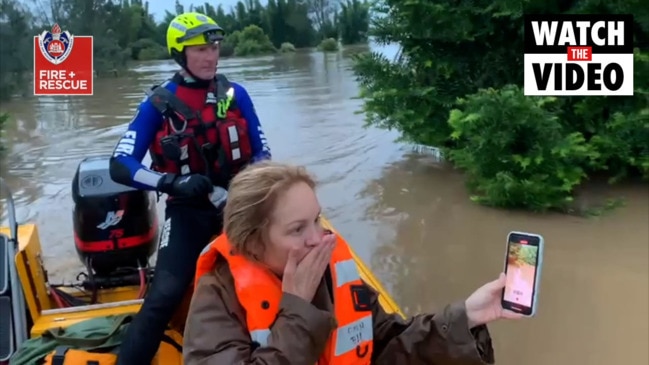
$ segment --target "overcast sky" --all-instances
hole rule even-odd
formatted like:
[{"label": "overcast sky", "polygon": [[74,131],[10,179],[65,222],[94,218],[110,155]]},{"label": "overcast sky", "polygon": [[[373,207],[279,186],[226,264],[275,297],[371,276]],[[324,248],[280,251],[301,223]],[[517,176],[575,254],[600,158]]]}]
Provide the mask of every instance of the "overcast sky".
[{"label": "overcast sky", "polygon": [[[175,8],[175,0],[149,0],[149,10],[154,16],[156,20],[161,21],[165,13],[165,10],[168,10],[173,13]],[[184,6],[186,11],[188,11],[191,4],[197,5],[202,5],[207,2],[216,7],[218,4],[222,4],[223,8],[227,13],[229,11],[230,7],[235,6],[238,0],[222,0],[217,3],[211,1],[199,0],[178,0]],[[267,1],[262,1],[260,2],[264,3]]]},{"label": "overcast sky", "polygon": [[[171,12],[175,12],[175,0],[148,0],[149,6],[149,10],[157,21],[161,21],[163,19],[166,9]],[[218,4],[222,4],[225,11],[229,12],[230,7],[234,7],[239,0],[223,0],[216,2],[205,0],[178,0],[184,6],[186,11],[189,11],[189,6],[193,4],[197,6],[205,4],[207,2],[216,7]],[[39,7],[35,5],[33,0],[17,0],[29,8],[34,9],[38,9]],[[36,0],[36,3],[41,5],[40,9],[49,9],[50,3],[48,0]],[[261,4],[266,4],[267,0],[261,0]]]}]

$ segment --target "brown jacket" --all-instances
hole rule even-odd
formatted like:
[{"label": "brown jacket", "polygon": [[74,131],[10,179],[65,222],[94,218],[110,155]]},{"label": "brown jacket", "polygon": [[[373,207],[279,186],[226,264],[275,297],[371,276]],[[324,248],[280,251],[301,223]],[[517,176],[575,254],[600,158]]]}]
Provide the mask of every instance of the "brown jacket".
[{"label": "brown jacket", "polygon": [[[312,365],[316,363],[330,335],[335,328],[335,321],[331,312],[333,304],[324,279],[311,304],[291,294],[283,294],[277,319],[272,329],[268,348],[252,350],[250,337],[246,327],[245,314],[236,297],[232,275],[224,259],[220,258],[215,272],[204,275],[199,282],[192,299],[184,334],[184,365],[281,365]],[[372,298],[374,329],[374,349],[372,365],[461,364],[466,365],[495,363],[491,339],[485,325],[469,331],[464,302],[453,304],[436,314],[420,314],[404,322],[399,315],[387,314],[379,304],[377,294],[372,290]]]}]

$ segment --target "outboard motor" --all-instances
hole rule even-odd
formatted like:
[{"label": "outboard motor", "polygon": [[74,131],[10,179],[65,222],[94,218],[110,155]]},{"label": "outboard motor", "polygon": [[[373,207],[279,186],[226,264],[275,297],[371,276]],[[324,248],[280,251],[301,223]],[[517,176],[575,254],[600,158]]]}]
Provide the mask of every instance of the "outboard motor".
[{"label": "outboard motor", "polygon": [[110,157],[88,157],[80,162],[72,182],[72,196],[74,201],[73,224],[76,250],[83,263],[98,276],[110,276],[121,269],[131,269],[147,266],[149,257],[156,251],[159,233],[155,192],[138,190],[115,182],[110,178],[109,167]]}]

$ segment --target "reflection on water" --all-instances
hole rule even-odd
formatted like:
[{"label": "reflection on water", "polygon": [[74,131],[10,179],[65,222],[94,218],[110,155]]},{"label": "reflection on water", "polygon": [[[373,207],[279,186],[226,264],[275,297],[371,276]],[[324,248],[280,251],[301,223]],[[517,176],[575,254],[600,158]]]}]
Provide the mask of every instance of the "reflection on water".
[{"label": "reflection on water", "polygon": [[366,209],[367,217],[381,225],[372,238],[379,243],[372,260],[373,266],[410,313],[430,310],[464,297],[488,280],[496,278],[504,264],[507,234],[513,230],[536,232],[544,235],[546,244],[537,318],[517,323],[500,323],[492,326],[499,364],[547,365],[551,363],[568,364],[647,364],[649,360],[647,350],[649,339],[649,229],[649,194],[643,186],[616,189],[615,193],[625,198],[627,206],[603,218],[590,220],[559,215],[539,215],[516,213],[491,209],[469,203],[462,176],[422,157],[410,156],[387,167],[382,177],[370,183],[362,195],[375,197],[375,201]]},{"label": "reflection on water", "polygon": [[[559,364],[647,364],[648,320],[649,197],[645,188],[619,188],[614,194],[627,196],[628,206],[596,221],[564,216],[547,216],[501,211],[478,206],[469,201],[461,175],[420,157],[403,155],[408,149],[394,143],[395,133],[363,127],[363,116],[354,114],[360,107],[357,87],[350,69],[351,50],[330,54],[304,52],[261,58],[223,60],[219,67],[231,80],[244,84],[253,98],[275,159],[308,165],[321,182],[319,194],[327,215],[386,284],[409,313],[432,309],[464,296],[502,270],[506,234],[513,229],[544,234],[547,243],[541,288],[539,314],[534,320],[492,326],[499,364],[548,365],[552,360]],[[177,67],[171,62],[148,62],[134,67],[136,77],[97,80],[94,97],[33,97],[0,106],[13,115],[6,132],[10,150],[6,158],[0,160],[0,174],[7,179],[17,198],[19,220],[38,222],[47,266],[53,278],[71,280],[80,269],[72,239],[70,181],[82,157],[109,154],[143,96],[143,90],[168,78]]]},{"label": "reflection on water", "polygon": [[[245,59],[227,59],[221,61],[219,68],[230,80],[244,84],[254,101],[275,158],[308,165],[322,182],[321,191],[330,218],[345,217],[338,227],[348,232],[351,239],[363,226],[362,210],[349,203],[368,178],[376,177],[384,163],[398,159],[401,154],[400,147],[392,143],[397,135],[389,132],[363,128],[362,116],[353,114],[360,108],[360,101],[350,99],[359,93],[350,69],[350,56],[355,50],[330,54],[300,52],[293,54]],[[0,161],[0,170],[14,191],[20,221],[34,220],[38,222],[41,236],[48,239],[43,243],[48,266],[53,277],[73,275],[78,265],[72,241],[70,182],[78,163],[85,157],[109,154],[144,95],[144,90],[169,78],[177,68],[172,61],[142,63],[133,68],[136,77],[98,80],[92,97],[32,97],[2,105],[2,110],[10,112],[12,119],[5,130],[11,153]],[[370,254],[370,249],[360,250],[367,258]],[[160,203],[158,212],[164,213]]]}]

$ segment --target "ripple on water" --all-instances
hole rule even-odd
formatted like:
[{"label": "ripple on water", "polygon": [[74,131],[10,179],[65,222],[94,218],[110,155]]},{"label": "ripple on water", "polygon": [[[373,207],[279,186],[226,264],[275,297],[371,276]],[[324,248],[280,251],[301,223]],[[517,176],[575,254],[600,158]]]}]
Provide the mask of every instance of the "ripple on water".
[{"label": "ripple on water", "polygon": [[[298,53],[290,56],[222,60],[218,68],[231,79],[244,84],[254,101],[276,160],[305,164],[321,183],[318,192],[324,212],[384,281],[404,309],[428,311],[462,297],[500,270],[505,236],[513,228],[541,232],[546,236],[547,254],[539,318],[521,323],[493,325],[494,343],[502,364],[546,365],[550,364],[647,364],[648,251],[649,200],[646,189],[626,190],[628,206],[597,220],[560,216],[539,216],[485,208],[471,203],[462,176],[432,163],[423,163],[421,158],[403,158],[411,148],[393,143],[398,133],[363,127],[363,116],[354,114],[359,108],[358,89],[343,52],[330,55]],[[170,61],[144,63],[135,68],[135,77],[97,80],[95,96],[88,98],[31,97],[2,106],[18,122],[8,124],[6,134],[10,152],[0,163],[0,172],[14,191],[19,221],[37,221],[48,270],[54,280],[74,278],[80,267],[73,244],[70,183],[79,161],[85,157],[109,154],[128,123],[146,88],[169,77],[178,67]],[[545,339],[539,348],[538,338]]]},{"label": "ripple on water", "polygon": [[[362,219],[361,211],[351,204],[366,179],[379,173],[381,166],[401,155],[401,151],[391,143],[395,134],[362,128],[362,117],[352,114],[360,103],[349,98],[357,95],[357,88],[347,67],[336,66],[337,62],[347,62],[342,58],[298,53],[288,56],[222,60],[218,68],[232,80],[243,84],[253,98],[275,158],[306,164],[322,182],[322,194],[326,209],[333,218],[344,217],[346,224],[358,224]],[[134,68],[136,77],[98,80],[93,98],[29,98],[24,103],[11,106],[12,113],[20,122],[20,130],[9,131],[12,153],[6,161],[22,217],[39,221],[42,236],[50,238],[45,246],[49,256],[72,254],[70,213],[73,206],[69,194],[71,180],[79,161],[86,157],[108,154],[132,117],[147,88],[168,78],[178,67],[171,61],[143,63]],[[65,274],[67,270],[63,266],[53,269],[54,274]],[[360,251],[367,258],[368,249]]]}]

